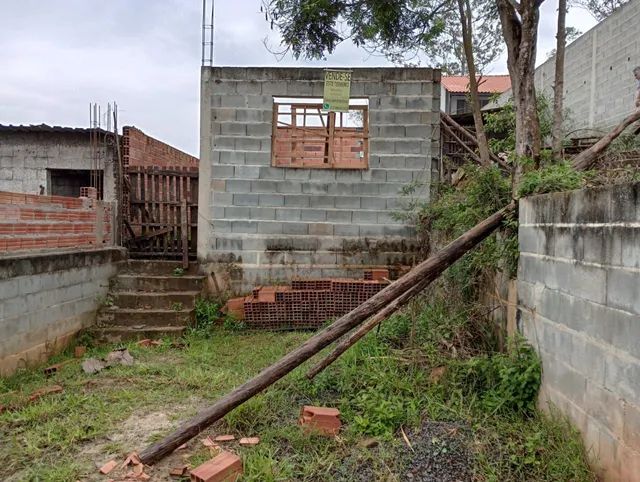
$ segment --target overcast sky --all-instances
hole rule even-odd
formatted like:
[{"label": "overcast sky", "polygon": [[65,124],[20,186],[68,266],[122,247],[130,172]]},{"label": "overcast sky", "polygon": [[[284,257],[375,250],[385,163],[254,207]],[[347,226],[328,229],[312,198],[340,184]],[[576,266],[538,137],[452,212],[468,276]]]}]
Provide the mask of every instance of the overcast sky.
[{"label": "overcast sky", "polygon": [[[201,54],[201,30],[202,8],[201,0],[111,0],[107,2],[94,0],[0,0],[0,124],[45,124],[88,127],[88,104],[96,101],[106,108],[107,102],[115,101],[119,104],[120,125],[134,125],[151,135],[195,155],[199,152],[199,73]],[[279,41],[260,13],[260,0],[216,0],[216,41],[214,61],[218,65],[275,65],[288,66],[303,65],[372,66],[387,65],[383,58],[371,56],[349,44],[342,45],[326,62],[296,61],[288,56],[279,63],[263,44],[265,37],[270,45],[277,47]],[[543,61],[555,42],[555,11],[558,1],[548,0],[542,6],[538,61]],[[574,8],[569,14],[567,24],[586,32],[596,23],[589,14]],[[507,73],[503,59],[489,73]]]}]

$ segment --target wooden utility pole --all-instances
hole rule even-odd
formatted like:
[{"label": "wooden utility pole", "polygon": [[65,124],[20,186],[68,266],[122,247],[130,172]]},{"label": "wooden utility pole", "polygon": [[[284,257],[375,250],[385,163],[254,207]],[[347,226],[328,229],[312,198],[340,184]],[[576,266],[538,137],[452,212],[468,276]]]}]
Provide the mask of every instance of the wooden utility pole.
[{"label": "wooden utility pole", "polygon": [[149,465],[154,463],[165,456],[240,405],[274,383],[327,346],[344,335],[418,284],[426,286],[463,255],[497,229],[507,217],[515,211],[517,205],[514,201],[459,237],[437,253],[418,265],[401,278],[392,283],[365,302],[324,329],[310,338],[300,346],[218,401],[184,424],[171,434],[143,450],[139,455],[142,462]]},{"label": "wooden utility pole", "polygon": [[566,24],[567,0],[559,0],[557,30],[557,38],[555,68],[554,97],[552,140],[552,149],[555,161],[562,160],[563,142],[563,109],[564,87],[564,64],[566,45]]}]

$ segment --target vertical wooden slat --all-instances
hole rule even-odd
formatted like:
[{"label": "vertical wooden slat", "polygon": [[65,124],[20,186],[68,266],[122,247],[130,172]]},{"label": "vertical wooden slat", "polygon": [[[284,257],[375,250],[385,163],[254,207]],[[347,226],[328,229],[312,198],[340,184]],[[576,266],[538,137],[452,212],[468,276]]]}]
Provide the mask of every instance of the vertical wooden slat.
[{"label": "vertical wooden slat", "polygon": [[189,265],[189,260],[188,237],[187,204],[187,200],[182,198],[181,209],[181,227],[182,249],[182,265],[184,269],[187,269]]}]

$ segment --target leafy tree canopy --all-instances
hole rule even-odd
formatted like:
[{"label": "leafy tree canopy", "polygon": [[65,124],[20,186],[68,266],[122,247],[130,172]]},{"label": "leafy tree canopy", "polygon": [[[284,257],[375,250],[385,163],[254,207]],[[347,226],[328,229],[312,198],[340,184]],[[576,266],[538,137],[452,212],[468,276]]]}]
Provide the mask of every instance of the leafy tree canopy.
[{"label": "leafy tree canopy", "polygon": [[[455,0],[263,0],[265,14],[272,27],[280,31],[285,49],[298,58],[324,59],[343,41],[350,40],[356,45],[369,51],[382,54],[396,64],[409,64],[426,57],[430,63],[440,66],[449,74],[466,74],[466,69],[460,23]],[[502,51],[498,14],[493,0],[472,0],[474,15],[474,47],[480,71],[499,56]]]}]

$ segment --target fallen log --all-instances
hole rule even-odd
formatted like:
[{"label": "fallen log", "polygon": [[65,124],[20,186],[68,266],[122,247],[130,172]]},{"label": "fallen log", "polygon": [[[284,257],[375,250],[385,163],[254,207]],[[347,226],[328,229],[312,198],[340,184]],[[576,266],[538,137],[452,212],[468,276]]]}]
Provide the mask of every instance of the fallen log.
[{"label": "fallen log", "polygon": [[573,158],[571,164],[574,169],[579,170],[586,170],[594,163],[595,163],[599,155],[606,150],[609,145],[618,137],[619,137],[626,128],[633,123],[640,120],[640,108],[639,108],[593,145]]},{"label": "fallen log", "polygon": [[340,356],[375,327],[398,310],[413,298],[425,289],[429,282],[419,282],[403,294],[397,298],[355,330],[352,334],[337,344],[333,351],[307,372],[306,377],[311,380],[318,374],[331,364]]},{"label": "fallen log", "polygon": [[517,205],[514,201],[459,237],[437,253],[418,265],[408,273],[392,283],[365,302],[324,329],[310,338],[299,347],[259,373],[255,377],[241,385],[196,416],[182,425],[174,432],[143,450],[138,456],[144,464],[151,465],[183,444],[241,404],[274,383],[324,348],[344,335],[417,284],[427,285],[467,252],[497,229],[506,217],[515,211]]}]

